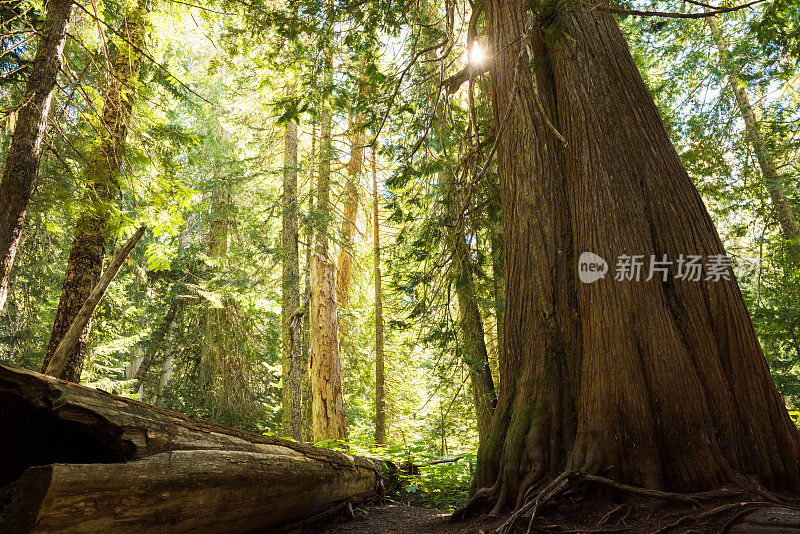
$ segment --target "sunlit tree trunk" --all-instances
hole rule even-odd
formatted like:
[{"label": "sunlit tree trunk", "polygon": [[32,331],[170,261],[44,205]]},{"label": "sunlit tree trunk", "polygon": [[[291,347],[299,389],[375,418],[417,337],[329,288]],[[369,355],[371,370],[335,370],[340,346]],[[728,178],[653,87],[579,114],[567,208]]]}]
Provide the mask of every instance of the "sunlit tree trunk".
[{"label": "sunlit tree trunk", "polygon": [[39,35],[37,49],[23,99],[17,115],[15,128],[5,165],[4,173],[0,187],[0,313],[5,306],[12,267],[19,243],[28,204],[33,188],[33,184],[38,168],[38,162],[53,92],[60,68],[70,15],[73,4],[72,0],[53,0],[47,4],[47,12],[43,29]]},{"label": "sunlit tree trunk", "polygon": [[313,440],[347,440],[346,416],[344,405],[338,337],[338,312],[336,298],[336,266],[319,254],[313,254],[311,264],[311,291],[309,307],[310,323],[310,343],[313,428]]},{"label": "sunlit tree trunk", "polygon": [[285,125],[285,149],[284,153],[282,217],[283,221],[282,246],[282,260],[283,264],[282,285],[283,356],[282,360],[283,378],[283,411],[282,418],[284,434],[298,441],[302,439],[301,365],[300,344],[300,330],[294,323],[298,322],[295,313],[300,306],[299,245],[297,187],[297,142],[297,124],[290,120]]},{"label": "sunlit tree trunk", "polygon": [[375,350],[376,372],[376,391],[375,396],[376,416],[375,439],[377,444],[386,444],[387,426],[385,380],[384,329],[381,270],[380,227],[377,181],[377,165],[376,150],[373,146],[372,155],[373,195],[373,225],[374,255],[374,289],[375,311]]},{"label": "sunlit tree trunk", "polygon": [[152,364],[154,348],[162,345],[167,337],[167,334],[174,320],[175,321],[179,306],[179,299],[173,298],[166,313],[157,329],[153,333],[148,343],[152,347],[149,351],[145,351],[141,363],[137,368],[133,377],[134,387],[134,391],[141,392],[144,380]]},{"label": "sunlit tree trunk", "polygon": [[[303,313],[302,324],[303,335],[301,343],[301,388],[303,431],[303,441],[312,441],[312,405],[311,400],[312,394],[310,368],[310,327],[309,312]],[[310,269],[313,250],[314,232],[313,216],[315,191],[314,172],[317,154],[317,132],[316,121],[312,127],[312,138],[309,168],[308,218],[305,230],[306,247],[305,252],[305,269],[306,275],[303,299],[309,298],[311,285]]]},{"label": "sunlit tree trunk", "polygon": [[319,219],[316,231],[315,241],[316,245],[315,252],[327,258],[329,253],[328,225],[330,217],[330,188],[332,148],[331,136],[332,132],[332,122],[331,111],[327,104],[323,104],[320,128],[320,149],[316,189],[316,215]]},{"label": "sunlit tree trunk", "polygon": [[[125,143],[135,98],[141,61],[140,52],[144,47],[147,0],[139,0],[138,4],[127,10],[120,32],[128,41],[118,40],[116,52],[111,71],[107,73],[106,95],[99,127],[100,140],[88,163],[88,184],[84,199],[87,206],[78,218],[66,270],[61,297],[42,369],[46,369],[55,351],[67,330],[101,275],[109,223],[111,218],[111,205],[119,189],[119,177],[124,158]],[[91,320],[87,325],[77,345],[70,355],[60,378],[79,383],[91,329]]]},{"label": "sunlit tree trunk", "polygon": [[173,377],[176,351],[175,342],[175,338],[176,322],[174,316],[166,328],[165,349],[165,359],[162,368],[161,374],[153,402],[154,404],[159,406],[163,405],[163,399],[164,393]]},{"label": "sunlit tree trunk", "polygon": [[720,63],[726,74],[738,108],[743,117],[748,138],[753,148],[770,196],[775,215],[784,238],[788,241],[794,256],[800,259],[800,230],[795,214],[787,197],[783,183],[778,171],[774,158],[767,148],[759,122],[751,105],[747,92],[747,86],[743,79],[734,71],[729,63],[729,55],[726,41],[719,25],[717,17],[707,17],[706,20],[715,40],[719,55]]},{"label": "sunlit tree trunk", "polygon": [[[328,227],[331,216],[330,199],[331,164],[334,155],[332,141],[332,103],[329,96],[320,98],[320,133],[319,156],[316,191],[316,216],[319,220],[317,225],[315,239],[315,251],[326,259],[329,259],[329,248]],[[324,46],[323,55],[323,74],[321,95],[325,95],[333,83],[333,70],[334,48],[333,43],[328,43]],[[329,0],[327,10],[327,21],[326,26],[332,33],[334,21],[334,6]]]},{"label": "sunlit tree trunk", "polygon": [[364,147],[363,116],[357,114],[351,125],[351,139],[350,159],[348,165],[348,174],[344,194],[344,212],[342,222],[342,244],[337,260],[337,292],[340,306],[345,308],[349,306],[350,287],[353,259],[353,252],[359,203],[359,181],[363,167],[364,153]]},{"label": "sunlit tree trunk", "polygon": [[[701,255],[705,260],[725,252],[708,213],[674,150],[650,95],[635,66],[614,16],[600,10],[551,13],[552,5],[535,1],[536,17],[525,12],[527,0],[491,1],[487,5],[494,116],[499,135],[497,153],[502,191],[506,278],[505,357],[501,371],[501,390],[489,437],[480,449],[476,474],[473,507],[498,509],[520,504],[530,486],[567,470],[583,470],[635,485],[684,491],[709,489],[750,476],[772,489],[800,490],[798,433],[787,414],[770,374],[736,280],[679,281],[674,263],[665,283],[659,273],[649,281],[617,281],[610,275],[590,285],[577,281],[577,255],[588,250],[608,260],[612,273],[618,257],[625,254],[678,260],[681,254]],[[538,26],[551,17],[560,17],[559,25]]]}]

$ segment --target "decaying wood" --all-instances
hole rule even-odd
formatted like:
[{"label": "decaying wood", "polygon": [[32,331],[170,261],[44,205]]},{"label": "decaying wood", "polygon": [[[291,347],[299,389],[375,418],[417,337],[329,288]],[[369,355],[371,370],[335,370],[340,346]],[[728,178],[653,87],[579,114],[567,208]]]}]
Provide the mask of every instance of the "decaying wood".
[{"label": "decaying wood", "polygon": [[315,254],[312,258],[310,271],[311,289],[309,306],[312,402],[312,436],[314,441],[331,440],[346,440],[348,435],[345,415],[338,336],[338,305],[336,299],[336,275],[335,266],[320,254]]},{"label": "decaying wood", "polygon": [[0,532],[228,532],[275,531],[326,511],[345,502],[363,502],[375,498],[379,481],[388,464],[259,434],[251,434],[0,363],[0,487]]}]

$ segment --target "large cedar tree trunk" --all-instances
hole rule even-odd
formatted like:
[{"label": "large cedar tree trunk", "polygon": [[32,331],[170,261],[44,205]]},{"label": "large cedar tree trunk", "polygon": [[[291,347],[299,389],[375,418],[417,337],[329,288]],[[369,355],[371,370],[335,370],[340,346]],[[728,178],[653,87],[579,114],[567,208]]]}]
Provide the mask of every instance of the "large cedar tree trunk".
[{"label": "large cedar tree trunk", "polygon": [[[123,163],[125,142],[135,95],[141,61],[140,52],[144,48],[146,0],[141,0],[126,15],[120,31],[130,43],[119,41],[111,72],[107,73],[107,92],[102,113],[99,145],[90,158],[88,165],[89,179],[85,199],[88,206],[79,216],[65,274],[62,292],[44,362],[42,368],[44,372],[66,332],[100,277],[106,246],[106,237],[110,216],[109,206],[117,193],[120,169]],[[76,346],[71,353],[60,378],[79,383],[91,329],[91,319]]]},{"label": "large cedar tree trunk", "polygon": [[538,1],[532,6],[539,12],[529,20],[525,0],[491,0],[487,8],[494,116],[499,137],[497,152],[502,192],[506,277],[505,344],[500,393],[490,435],[479,452],[473,505],[495,505],[497,510],[520,503],[530,486],[566,470],[583,470],[635,485],[683,491],[701,490],[740,480],[739,474],[752,475],[769,488],[800,490],[798,434],[774,385],[736,281],[679,281],[673,263],[668,280],[616,282],[612,274],[590,285],[577,281],[577,256],[587,250],[606,258],[613,272],[617,256],[637,254],[677,260],[682,253],[711,257],[725,252],[708,213],[675,152],[648,91],[637,70],[613,14]]},{"label": "large cedar tree trunk", "polygon": [[53,92],[60,67],[73,0],[53,0],[48,4],[45,22],[38,42],[37,49],[21,106],[19,110],[0,188],[0,313],[5,306],[12,267],[23,227],[27,208],[33,188],[33,182],[38,169],[38,161]]}]

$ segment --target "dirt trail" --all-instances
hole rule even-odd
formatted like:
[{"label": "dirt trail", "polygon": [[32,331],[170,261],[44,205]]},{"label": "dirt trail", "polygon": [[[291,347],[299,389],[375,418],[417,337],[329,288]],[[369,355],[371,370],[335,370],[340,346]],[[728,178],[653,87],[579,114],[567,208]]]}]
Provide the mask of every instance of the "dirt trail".
[{"label": "dirt trail", "polygon": [[[356,511],[356,520],[341,519],[313,530],[311,534],[474,534],[483,531],[488,533],[493,531],[503,522],[503,518],[491,517],[479,518],[465,523],[453,524],[448,523],[449,515],[429,509],[415,507],[398,504],[392,504],[384,506],[372,506],[362,507]],[[363,512],[367,512],[365,518]]]},{"label": "dirt trail", "polygon": [[[699,508],[688,514],[685,508],[678,514],[670,506],[642,508],[635,506],[616,506],[611,513],[602,506],[554,510],[548,516],[535,521],[531,532],[554,534],[604,532],[621,532],[633,534],[658,532],[662,533],[767,534],[800,534],[800,509],[768,505],[760,509],[751,509],[743,502],[742,510],[726,506],[704,510]],[[493,534],[508,517],[482,517],[464,523],[448,524],[449,515],[427,509],[396,504],[385,506],[369,506],[356,509],[356,519],[341,518],[304,532],[308,534]],[[620,525],[600,525],[608,516],[619,512],[626,516],[642,516],[627,522],[624,517]],[[525,521],[514,531],[524,533],[527,525]],[[602,519],[598,519],[600,512],[605,512]],[[725,513],[714,513],[725,509]],[[645,518],[642,513],[649,510]]]}]

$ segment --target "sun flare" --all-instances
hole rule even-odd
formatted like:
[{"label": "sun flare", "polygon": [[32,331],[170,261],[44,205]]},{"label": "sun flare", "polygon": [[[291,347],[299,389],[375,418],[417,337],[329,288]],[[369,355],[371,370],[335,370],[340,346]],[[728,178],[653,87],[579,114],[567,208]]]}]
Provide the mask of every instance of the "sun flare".
[{"label": "sun flare", "polygon": [[473,44],[470,55],[470,63],[477,66],[481,65],[485,62],[486,56],[485,52],[477,42]]}]

